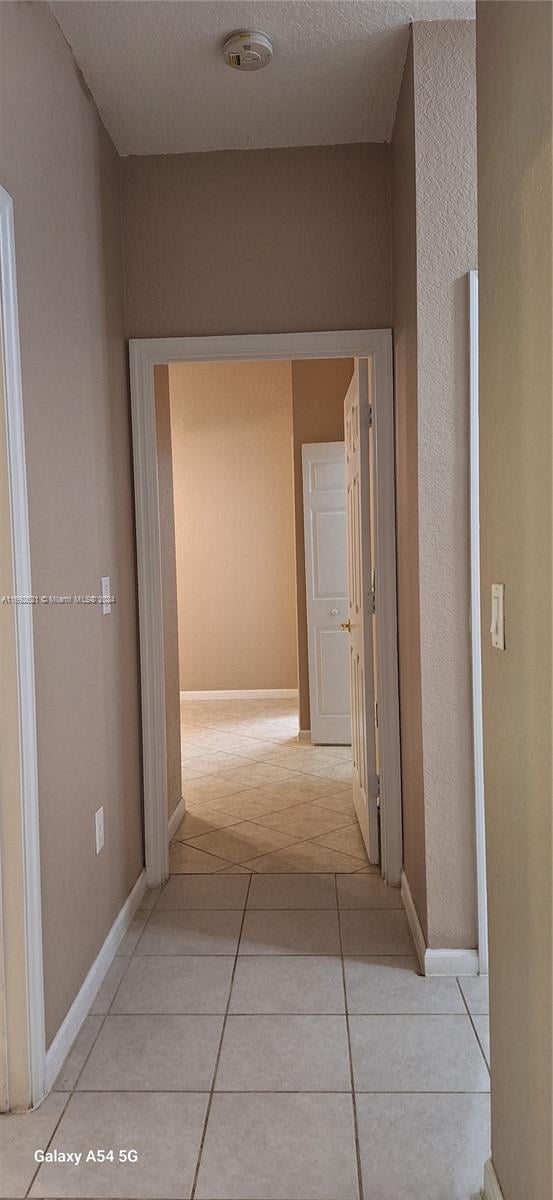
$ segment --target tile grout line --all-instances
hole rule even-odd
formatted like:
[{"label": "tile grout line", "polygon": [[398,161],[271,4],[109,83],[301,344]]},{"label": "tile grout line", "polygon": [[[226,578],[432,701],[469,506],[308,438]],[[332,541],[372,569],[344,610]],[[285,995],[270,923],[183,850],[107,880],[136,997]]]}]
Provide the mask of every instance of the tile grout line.
[{"label": "tile grout line", "polygon": [[216,1081],[223,1043],[237,966],[240,946],[247,909],[252,876],[250,875],[246,892],[237,942],[226,1005],[214,1067],[200,1143],[190,1196],[190,1200],[195,1200],[196,1192],[207,1129],[212,1106]]},{"label": "tile grout line", "polygon": [[491,1068],[486,1055],[479,1035],[473,1019],[473,1015],[470,1010],[458,977],[456,977],[456,980],[466,1012],[469,1018],[472,1029],[476,1039],[486,1067],[489,1076],[491,1081]]},{"label": "tile grout line", "polygon": [[339,900],[337,878],[336,873],[334,879],[335,883],[341,965],[342,969],[342,982],[344,997],[345,1016],[349,1066],[351,1086],[351,1093],[353,1117],[355,1149],[357,1171],[359,1200],[363,1200],[364,1194],[360,1150],[358,1130],[358,1122],[353,1067],[347,994],[341,922],[341,912]]}]

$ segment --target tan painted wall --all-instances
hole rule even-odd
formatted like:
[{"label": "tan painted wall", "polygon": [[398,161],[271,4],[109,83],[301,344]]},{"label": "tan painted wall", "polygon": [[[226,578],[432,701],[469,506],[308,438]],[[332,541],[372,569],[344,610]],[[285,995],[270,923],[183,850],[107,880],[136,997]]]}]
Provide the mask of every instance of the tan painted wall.
[{"label": "tan painted wall", "polygon": [[418,327],[419,585],[421,624],[422,731],[427,869],[428,938],[430,947],[476,946],[475,855],[469,603],[470,592],[469,553],[468,458],[469,451],[467,273],[477,262],[475,40],[474,21],[417,23],[413,28],[415,73]]},{"label": "tan painted wall", "polygon": [[204,690],[296,688],[297,678],[292,447],[291,378],[290,362],[175,364],[169,368],[174,477],[181,690]]},{"label": "tan painted wall", "polygon": [[[551,588],[552,552],[552,173],[551,140],[552,19],[549,3],[478,3],[477,9],[479,223],[482,594],[485,766],[491,991],[492,1146],[494,1164],[505,1200],[542,1200],[553,1195],[552,1078],[552,611]],[[492,650],[488,632],[492,581],[506,585],[506,652]]]},{"label": "tan painted wall", "polygon": [[[143,865],[135,579],[129,421],[121,289],[119,163],[49,8],[44,4],[2,3],[0,13],[0,178],[14,201],[28,473],[33,586],[38,594],[91,594],[99,592],[101,576],[109,573],[117,601],[109,618],[95,606],[40,606],[35,613],[35,638],[47,1037],[51,1041]],[[101,856],[94,853],[94,810],[104,804],[106,844]]]},{"label": "tan painted wall", "polygon": [[475,861],[469,613],[468,388],[467,271],[476,264],[476,127],[474,22],[433,22],[414,24],[394,136],[394,318],[398,400],[399,623],[402,724],[402,755],[405,771],[406,871],[429,947],[476,947]]},{"label": "tan painted wall", "polygon": [[398,103],[392,144],[394,356],[396,431],[396,494],[398,578],[398,630],[403,806],[404,867],[425,937],[428,932],[426,883],[425,824],[422,742],[418,528],[417,331],[417,273],[415,156],[415,113],[413,47],[411,38]]},{"label": "tan painted wall", "polygon": [[158,485],[160,520],[164,655],[168,817],[173,813],[182,796],[181,769],[180,700],[175,532],[169,376],[168,365],[159,365],[154,368]]},{"label": "tan painted wall", "polygon": [[344,398],[351,379],[353,364],[351,359],[296,361],[292,363],[292,385],[295,515],[296,572],[300,730],[310,730],[310,718],[307,630],[304,526],[303,498],[302,445],[308,443],[338,441],[344,439]]},{"label": "tan painted wall", "polygon": [[353,145],[152,157],[130,157],[122,160],[123,207],[126,254],[126,307],[128,335],[134,337],[316,330],[391,326],[391,251],[390,240],[389,147],[384,145]]}]

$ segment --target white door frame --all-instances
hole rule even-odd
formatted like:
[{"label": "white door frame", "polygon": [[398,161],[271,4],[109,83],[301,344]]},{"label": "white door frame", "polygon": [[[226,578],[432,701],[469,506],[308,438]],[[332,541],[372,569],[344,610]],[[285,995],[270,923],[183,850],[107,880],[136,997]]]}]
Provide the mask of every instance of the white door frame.
[{"label": "white door frame", "polygon": [[[0,1050],[7,1075],[4,1100],[7,1107],[23,1109],[38,1104],[44,1096],[46,1063],[42,929],[33,614],[32,603],[14,605],[14,643],[16,685],[13,696],[6,696],[6,703],[14,705],[19,733],[18,795],[3,796],[0,801],[0,881],[4,890],[0,896],[0,973],[4,975],[6,990],[4,1029],[5,1041]],[[4,377],[4,401],[2,418],[5,428],[11,536],[13,594],[20,596],[32,596],[22,387],[17,297],[13,203],[8,193],[0,186],[0,313]],[[9,853],[5,841],[9,831]]]},{"label": "white door frame", "polygon": [[479,413],[478,318],[478,272],[473,270],[468,273],[469,287],[469,381],[470,403],[470,535],[471,557],[471,629],[475,807],[479,970],[480,974],[488,974],[489,965],[488,944],[486,847],[485,822],[482,675],[480,545],[480,518]]},{"label": "white door frame", "polygon": [[250,361],[367,357],[374,361],[374,420],[376,455],[376,512],[378,549],[377,564],[376,601],[379,612],[378,668],[381,690],[381,809],[383,877],[389,882],[399,886],[402,862],[396,578],[394,440],[392,338],[390,329],[323,332],[142,339],[134,339],[129,342],[139,605],[142,712],[145,852],[148,885],[157,886],[168,876],[168,838],[161,556],[156,444],[154,366],[179,362]]}]

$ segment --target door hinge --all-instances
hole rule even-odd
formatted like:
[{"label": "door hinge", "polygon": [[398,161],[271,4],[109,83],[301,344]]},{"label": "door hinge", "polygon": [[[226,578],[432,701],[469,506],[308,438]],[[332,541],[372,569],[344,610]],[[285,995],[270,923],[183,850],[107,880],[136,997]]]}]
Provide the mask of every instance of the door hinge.
[{"label": "door hinge", "polygon": [[374,705],[374,720],[375,728],[378,729],[379,727],[379,721],[378,702],[379,701],[375,700]]},{"label": "door hinge", "polygon": [[376,570],[374,566],[371,570],[371,588],[369,596],[369,614],[374,615],[376,611]]},{"label": "door hinge", "polygon": [[369,404],[368,411],[368,424],[369,428],[373,426],[374,420],[373,407]]},{"label": "door hinge", "polygon": [[377,807],[380,807],[380,775],[372,775],[370,778],[370,791],[372,799],[377,800]]}]

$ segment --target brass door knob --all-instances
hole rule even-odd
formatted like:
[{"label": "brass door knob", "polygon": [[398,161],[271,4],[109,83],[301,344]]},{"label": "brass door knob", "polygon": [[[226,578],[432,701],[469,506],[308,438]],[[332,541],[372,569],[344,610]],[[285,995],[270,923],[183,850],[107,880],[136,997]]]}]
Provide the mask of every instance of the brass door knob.
[{"label": "brass door knob", "polygon": [[345,622],[340,624],[340,628],[344,631],[349,632],[351,632],[351,622],[349,619]]}]

